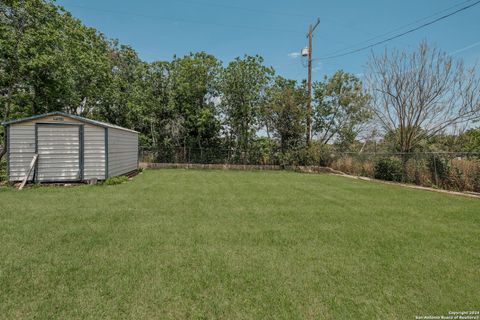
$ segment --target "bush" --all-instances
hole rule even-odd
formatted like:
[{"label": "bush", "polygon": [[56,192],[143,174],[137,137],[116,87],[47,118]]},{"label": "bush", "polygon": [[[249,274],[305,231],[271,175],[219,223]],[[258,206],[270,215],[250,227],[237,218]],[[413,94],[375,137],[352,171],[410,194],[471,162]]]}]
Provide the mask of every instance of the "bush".
[{"label": "bush", "polygon": [[278,155],[280,165],[287,166],[301,166],[314,165],[318,163],[315,160],[316,155],[315,154],[315,149],[311,147],[307,148],[303,146],[296,146],[298,147],[293,147],[282,153]]},{"label": "bush", "polygon": [[471,186],[472,191],[476,192],[480,192],[480,170],[473,172],[470,177],[470,178],[472,182],[472,188]]},{"label": "bush", "polygon": [[440,185],[448,179],[449,175],[450,168],[447,160],[435,154],[431,154],[433,155],[430,155],[427,162],[428,168],[431,174],[432,180],[436,183]]},{"label": "bush", "polygon": [[374,171],[374,177],[377,179],[389,181],[402,181],[402,165],[400,160],[395,158],[383,158],[378,160],[375,164]]},{"label": "bush", "polygon": [[7,164],[4,157],[1,161],[0,159],[0,182],[6,181],[7,179]]},{"label": "bush", "polygon": [[110,177],[104,181],[103,185],[117,185],[125,182],[128,181],[129,178],[125,176],[117,176],[115,177]]},{"label": "bush", "polygon": [[279,154],[279,159],[280,165],[285,166],[295,166],[303,164],[302,163],[301,158],[297,150],[288,150],[284,152]]}]

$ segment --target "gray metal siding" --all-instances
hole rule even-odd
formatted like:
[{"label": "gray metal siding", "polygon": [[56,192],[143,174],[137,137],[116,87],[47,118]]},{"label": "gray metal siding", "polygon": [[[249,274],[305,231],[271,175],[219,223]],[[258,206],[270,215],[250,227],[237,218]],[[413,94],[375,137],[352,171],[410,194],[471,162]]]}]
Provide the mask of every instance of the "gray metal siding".
[{"label": "gray metal siding", "polygon": [[35,181],[74,181],[81,180],[81,153],[82,149],[81,144],[81,126],[75,125],[47,125],[37,124],[37,151],[38,155],[37,172],[35,176]]},{"label": "gray metal siding", "polygon": [[87,125],[84,128],[84,179],[87,180],[97,178],[95,179],[103,180],[105,177],[105,135],[103,127],[98,127]]},{"label": "gray metal siding", "polygon": [[7,162],[7,179],[10,175],[10,142],[9,144],[10,136],[10,126],[8,125],[4,128],[6,128],[6,142],[7,142],[5,146],[3,147],[7,148],[7,152],[6,156]]},{"label": "gray metal siding", "polygon": [[[7,155],[9,162],[9,181],[20,181],[22,180],[35,153],[35,127],[36,123],[55,123],[62,127],[61,123],[68,124],[78,124],[83,126],[84,133],[83,136],[83,180],[95,178],[100,179],[105,179],[105,155],[105,128],[90,124],[86,124],[78,120],[66,118],[60,121],[53,116],[49,116],[31,121],[18,123],[9,125],[9,154]],[[64,159],[58,163],[51,163],[49,171],[45,171],[46,164],[42,164],[41,155],[39,158],[39,166],[46,172],[52,171],[51,174],[63,170],[72,165],[70,160]],[[61,181],[66,179],[61,179],[51,176],[50,178]],[[34,172],[29,176],[29,180],[33,180]],[[79,126],[71,126],[78,131]]]},{"label": "gray metal siding", "polygon": [[111,128],[108,128],[108,176],[118,176],[138,169],[138,134],[134,132],[130,132]]},{"label": "gray metal siding", "polygon": [[[9,181],[18,181],[22,180],[27,171],[31,161],[35,153],[35,124],[19,124],[9,126],[9,153],[8,157],[9,161]],[[29,177],[29,178],[29,179],[33,179],[33,171]]]}]

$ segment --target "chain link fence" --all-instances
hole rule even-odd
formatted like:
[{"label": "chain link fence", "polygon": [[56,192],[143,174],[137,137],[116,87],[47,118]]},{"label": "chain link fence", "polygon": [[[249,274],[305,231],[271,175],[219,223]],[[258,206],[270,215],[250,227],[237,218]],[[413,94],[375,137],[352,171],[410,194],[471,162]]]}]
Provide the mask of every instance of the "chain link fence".
[{"label": "chain link fence", "polygon": [[265,152],[261,150],[253,150],[246,152],[237,151],[232,149],[210,148],[196,148],[180,147],[166,150],[158,150],[140,149],[140,153],[139,156],[140,162],[161,163],[201,164],[224,164],[259,165],[279,165],[280,163],[279,158],[277,153],[269,152]]},{"label": "chain link fence", "polygon": [[425,186],[460,191],[465,191],[480,192],[480,153],[450,152],[426,152],[422,153],[337,153],[329,155],[326,165],[334,169],[350,174],[385,180],[409,183]]},{"label": "chain link fence", "polygon": [[339,152],[319,153],[298,159],[294,161],[290,158],[283,155],[278,151],[255,150],[244,153],[229,149],[213,148],[174,148],[166,151],[141,149],[139,157],[141,162],[160,163],[203,164],[222,164],[267,165],[293,166],[297,165],[308,166],[325,166],[348,174],[373,178],[383,180],[408,183],[451,190],[480,192],[480,153],[452,152],[393,153],[369,153]]}]

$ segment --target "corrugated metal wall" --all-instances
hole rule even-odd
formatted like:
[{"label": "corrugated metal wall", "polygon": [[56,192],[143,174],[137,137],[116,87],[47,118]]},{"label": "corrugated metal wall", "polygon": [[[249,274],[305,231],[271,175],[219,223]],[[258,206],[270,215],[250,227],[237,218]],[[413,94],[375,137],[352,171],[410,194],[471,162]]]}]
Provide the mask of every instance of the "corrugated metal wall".
[{"label": "corrugated metal wall", "polygon": [[86,180],[95,178],[101,180],[105,179],[105,169],[106,165],[105,160],[105,128],[89,125],[85,125],[84,130],[84,179]]},{"label": "corrugated metal wall", "polygon": [[108,128],[108,168],[109,176],[115,176],[127,173],[138,169],[138,133],[111,128]]},{"label": "corrugated metal wall", "polygon": [[[69,123],[82,124],[84,128],[84,179],[90,179],[94,178],[101,179],[105,179],[105,128],[88,124],[78,120],[65,117],[51,116],[17,124],[10,125],[9,132],[9,178],[10,181],[20,181],[24,177],[35,152],[35,123]],[[29,178],[33,178],[33,173]]]},{"label": "corrugated metal wall", "polygon": [[[22,123],[20,124],[10,126],[9,131],[9,151],[8,155],[9,169],[9,181],[18,181],[22,180],[26,173],[35,153],[35,125],[33,124]],[[29,178],[30,180],[33,176],[33,171]]]},{"label": "corrugated metal wall", "polygon": [[37,181],[72,181],[81,180],[81,125],[70,125],[66,124],[60,125],[46,125],[44,124],[37,127],[37,146],[38,160],[36,178]]}]

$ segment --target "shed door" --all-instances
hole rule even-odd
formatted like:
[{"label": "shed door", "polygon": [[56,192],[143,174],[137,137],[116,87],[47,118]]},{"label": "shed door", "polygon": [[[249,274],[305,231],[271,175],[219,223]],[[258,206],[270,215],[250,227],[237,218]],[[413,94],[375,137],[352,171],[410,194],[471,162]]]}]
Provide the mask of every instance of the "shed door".
[{"label": "shed door", "polygon": [[37,181],[75,181],[81,179],[81,168],[80,164],[81,160],[80,126],[74,125],[43,125],[39,124],[37,128],[37,144],[38,160],[37,173],[36,177]]}]

